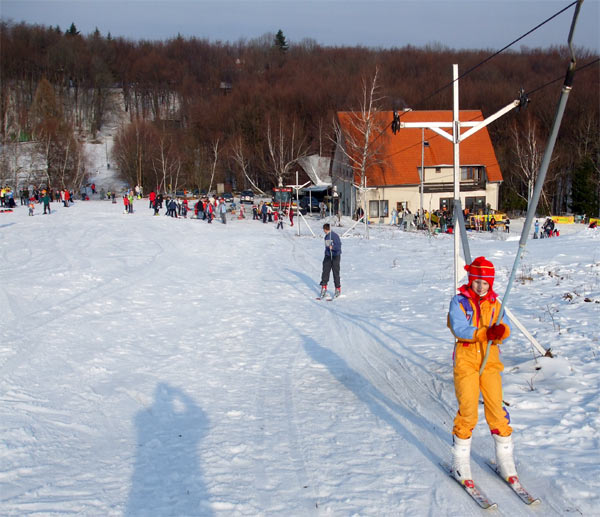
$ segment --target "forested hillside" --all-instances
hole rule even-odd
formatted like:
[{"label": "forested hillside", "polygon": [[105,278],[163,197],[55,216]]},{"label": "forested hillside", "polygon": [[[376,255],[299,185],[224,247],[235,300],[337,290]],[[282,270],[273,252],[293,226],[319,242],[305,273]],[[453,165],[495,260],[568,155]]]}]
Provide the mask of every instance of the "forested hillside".
[{"label": "forested hillside", "polygon": [[[146,190],[176,184],[182,187],[207,189],[212,178],[243,188],[250,180],[265,189],[273,185],[274,160],[303,152],[332,156],[334,131],[332,123],[335,112],[359,108],[364,83],[377,75],[378,109],[452,109],[451,65],[457,63],[462,74],[484,61],[494,50],[454,50],[442,47],[380,49],[356,47],[323,47],[310,40],[288,44],[281,32],[250,41],[227,43],[177,37],[167,41],[133,41],[99,34],[81,35],[73,24],[67,32],[58,28],[2,22],[0,36],[2,85],[0,103],[2,143],[35,141],[48,164],[45,182],[80,182],[86,173],[81,138],[96,138],[116,110],[125,110],[127,121],[116,133],[113,159],[127,183],[143,185]],[[497,120],[488,126],[505,179],[501,194],[503,209],[524,208],[529,179],[536,171],[553,118],[570,55],[566,48],[534,49],[509,49],[460,78],[460,106],[465,109],[481,109],[486,117],[516,98],[521,87],[531,95],[528,107]],[[545,210],[555,212],[598,213],[600,136],[598,56],[587,50],[577,49],[578,69],[544,192]],[[4,156],[0,178],[3,182],[14,176],[10,161]]]}]

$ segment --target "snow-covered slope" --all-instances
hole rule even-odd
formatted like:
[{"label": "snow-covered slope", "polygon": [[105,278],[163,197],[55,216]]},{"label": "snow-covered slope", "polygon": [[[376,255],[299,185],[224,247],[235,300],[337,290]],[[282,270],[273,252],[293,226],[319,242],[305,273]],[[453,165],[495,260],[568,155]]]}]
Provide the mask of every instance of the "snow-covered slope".
[{"label": "snow-covered slope", "polygon": [[[79,202],[67,209],[55,204],[53,215],[28,217],[24,208],[0,216],[0,324],[0,514],[10,516],[37,515],[242,515],[480,515],[480,511],[438,464],[449,458],[452,420],[456,409],[452,380],[452,339],[446,327],[446,312],[452,292],[452,237],[434,237],[383,227],[371,229],[369,241],[356,234],[343,239],[342,274],[343,297],[331,303],[315,300],[323,250],[321,239],[313,239],[303,225],[300,238],[290,226],[278,232],[273,224],[234,219],[225,224],[152,216],[145,200],[136,202],[134,215],[124,215],[121,204],[97,201]],[[555,351],[555,359],[538,358],[519,331],[503,346],[505,398],[509,403],[515,433],[517,466],[524,484],[544,501],[538,510],[528,509],[484,465],[492,455],[492,442],[482,415],[474,437],[473,472],[482,487],[499,505],[498,515],[595,515],[600,491],[599,424],[600,232],[565,225],[560,238],[531,241],[508,305],[540,342]],[[473,257],[484,254],[497,265],[497,291],[502,295],[518,244],[518,235],[485,235],[470,235]],[[317,234],[322,221],[309,221]]]}]

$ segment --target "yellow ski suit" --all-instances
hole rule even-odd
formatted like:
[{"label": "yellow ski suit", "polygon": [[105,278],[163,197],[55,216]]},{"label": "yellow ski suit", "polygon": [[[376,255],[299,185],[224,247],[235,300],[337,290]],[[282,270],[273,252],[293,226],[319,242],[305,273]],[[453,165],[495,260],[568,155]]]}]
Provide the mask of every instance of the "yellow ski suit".
[{"label": "yellow ski suit", "polygon": [[501,339],[493,342],[483,374],[479,373],[488,345],[486,334],[488,328],[496,324],[501,305],[498,301],[494,292],[490,289],[487,295],[480,299],[468,286],[463,286],[459,289],[460,293],[452,298],[448,316],[448,326],[456,338],[454,353],[454,386],[459,408],[454,421],[453,434],[462,439],[469,439],[478,421],[478,407],[480,391],[483,396],[485,416],[491,432],[503,436],[509,436],[512,432],[509,414],[503,405],[501,372],[505,368],[500,360],[498,344],[510,335],[510,329],[507,323],[502,321],[506,329]]}]

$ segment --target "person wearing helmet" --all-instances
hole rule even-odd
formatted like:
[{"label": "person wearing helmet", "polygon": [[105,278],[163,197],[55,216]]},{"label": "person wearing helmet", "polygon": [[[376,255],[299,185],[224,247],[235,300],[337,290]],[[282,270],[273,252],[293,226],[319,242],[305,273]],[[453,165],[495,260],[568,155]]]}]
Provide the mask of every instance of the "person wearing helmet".
[{"label": "person wearing helmet", "polygon": [[[473,484],[470,466],[470,455],[472,432],[478,421],[478,408],[480,392],[483,396],[485,417],[494,440],[498,473],[506,480],[518,479],[513,457],[512,431],[509,414],[503,404],[501,372],[504,368],[499,356],[499,345],[510,336],[510,328],[506,320],[498,321],[501,305],[493,288],[495,273],[494,265],[484,257],[479,257],[466,267],[469,282],[458,289],[459,293],[451,299],[448,317],[448,325],[456,340],[454,350],[454,383],[458,406],[453,428],[453,449],[452,474],[461,483],[469,486]],[[484,369],[480,371],[488,347],[491,347]]]}]

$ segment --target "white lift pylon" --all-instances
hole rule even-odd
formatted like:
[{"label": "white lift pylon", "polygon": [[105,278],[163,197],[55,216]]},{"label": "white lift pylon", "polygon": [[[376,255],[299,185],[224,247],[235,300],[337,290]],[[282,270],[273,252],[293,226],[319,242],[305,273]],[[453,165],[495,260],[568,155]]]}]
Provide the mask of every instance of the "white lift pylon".
[{"label": "white lift pylon", "polygon": [[[454,215],[455,222],[454,227],[454,293],[458,288],[458,284],[463,275],[463,264],[460,258],[461,232],[465,232],[458,223],[460,215],[456,209],[462,205],[460,198],[460,143],[477,132],[507,113],[527,102],[524,97],[513,101],[482,121],[460,121],[459,112],[458,65],[454,63],[453,68],[453,119],[450,123],[446,121],[434,122],[400,122],[400,128],[427,128],[453,143]],[[543,348],[518,320],[514,314],[505,309],[509,317],[538,351],[543,354],[546,352]],[[466,262],[470,262],[470,254],[465,234],[463,248]],[[461,128],[470,128],[465,132],[461,134]],[[451,132],[445,130],[451,128]]]},{"label": "white lift pylon", "polygon": [[[453,143],[453,151],[454,205],[460,198],[460,143],[470,136],[474,134],[507,113],[521,105],[521,99],[515,100],[482,121],[460,121],[459,113],[458,64],[453,64],[453,118],[451,122],[446,121],[432,122],[400,122],[400,128],[424,128],[432,131]],[[458,270],[460,251],[460,230],[455,223],[454,228],[454,285],[456,290],[462,272]],[[465,132],[461,134],[461,128],[470,128]],[[445,129],[451,129],[450,133]]]}]

